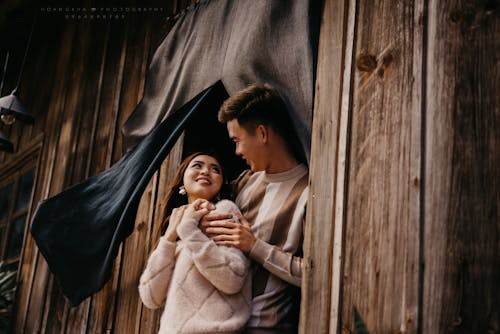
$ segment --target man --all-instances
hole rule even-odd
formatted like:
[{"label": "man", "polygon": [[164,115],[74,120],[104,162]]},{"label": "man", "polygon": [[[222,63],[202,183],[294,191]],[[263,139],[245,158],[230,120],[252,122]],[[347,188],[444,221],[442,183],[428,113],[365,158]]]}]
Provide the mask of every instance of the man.
[{"label": "man", "polygon": [[236,196],[235,201],[243,215],[240,219],[241,225],[231,221],[227,215],[208,215],[201,224],[218,244],[239,248],[249,256],[256,264],[253,274],[252,314],[247,326],[247,333],[291,333],[295,331],[298,318],[296,293],[301,284],[302,274],[302,245],[306,203],[308,196],[308,170],[304,162],[302,151],[284,104],[277,92],[271,86],[254,84],[230,97],[222,106],[218,114],[219,121],[226,123],[229,135],[236,145],[236,154],[242,157],[250,167],[250,170],[244,171],[234,183]]}]

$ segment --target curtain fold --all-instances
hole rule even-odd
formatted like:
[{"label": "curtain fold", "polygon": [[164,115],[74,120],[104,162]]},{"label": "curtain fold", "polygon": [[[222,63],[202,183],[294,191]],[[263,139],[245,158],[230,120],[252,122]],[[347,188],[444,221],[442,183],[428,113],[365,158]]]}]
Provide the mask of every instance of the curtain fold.
[{"label": "curtain fold", "polygon": [[287,106],[306,155],[309,160],[312,118],[315,64],[321,1],[305,0],[256,0],[252,1],[222,0],[210,0],[198,4],[181,16],[154,54],[149,70],[143,99],[123,126],[122,131],[128,143],[133,143],[143,137],[171,112],[216,80],[221,79],[230,95],[255,82],[266,82],[274,86],[283,98]]},{"label": "curtain fold", "polygon": [[198,95],[163,121],[135,147],[109,169],[39,203],[32,220],[31,233],[48,265],[61,287],[71,306],[75,306],[92,294],[100,290],[112,275],[113,262],[116,257],[121,242],[133,231],[137,209],[142,195],[153,174],[157,171],[184,129],[194,115],[214,105],[219,104],[228,96],[222,83],[219,81]]},{"label": "curtain fold", "polygon": [[133,230],[137,208],[143,192],[154,172],[158,169],[190,119],[207,106],[221,103],[229,95],[254,82],[265,82],[273,85],[284,99],[308,160],[309,158],[313,103],[314,73],[321,1],[307,0],[211,0],[200,2],[181,16],[154,54],[147,75],[142,99],[122,128],[127,143],[137,145],[108,170],[39,203],[32,221],[31,232],[41,252],[72,306],[79,304],[82,300],[101,289],[112,274],[113,263],[120,244]]}]

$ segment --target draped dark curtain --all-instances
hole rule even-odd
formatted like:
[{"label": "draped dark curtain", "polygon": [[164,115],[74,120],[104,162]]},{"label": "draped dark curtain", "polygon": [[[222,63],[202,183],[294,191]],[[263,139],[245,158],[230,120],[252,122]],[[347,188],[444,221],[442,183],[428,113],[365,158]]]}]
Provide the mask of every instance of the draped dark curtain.
[{"label": "draped dark curtain", "polygon": [[277,89],[285,101],[307,157],[309,157],[312,114],[315,54],[321,1],[305,0],[212,0],[202,1],[181,15],[172,29],[156,51],[147,74],[143,98],[123,127],[123,133],[129,144],[139,143],[110,169],[39,203],[32,222],[31,232],[50,269],[61,285],[64,294],[72,307],[102,288],[111,275],[113,264],[120,244],[133,230],[137,208],[144,189],[193,115],[206,109],[208,105],[220,104],[227,96],[254,82],[267,82]]},{"label": "draped dark curtain", "polygon": [[156,51],[151,64],[143,99],[123,127],[123,134],[132,142],[146,135],[171,112],[181,106],[191,98],[217,80],[221,79],[230,95],[254,82],[267,82],[276,88],[285,101],[307,157],[309,158],[312,119],[314,76],[320,8],[322,1],[316,0],[211,0],[201,2],[188,11],[180,18]]},{"label": "draped dark curtain", "polygon": [[145,189],[154,173],[158,170],[185,127],[193,116],[215,104],[219,106],[228,95],[220,81],[198,95],[180,109],[173,113],[121,159],[109,169],[74,186],[53,197],[39,203],[32,221],[31,232],[51,271],[60,283],[63,293],[67,298],[71,306],[77,305],[87,297],[100,290],[109,279],[112,273],[113,262],[116,257],[120,244],[133,230],[138,205]]}]

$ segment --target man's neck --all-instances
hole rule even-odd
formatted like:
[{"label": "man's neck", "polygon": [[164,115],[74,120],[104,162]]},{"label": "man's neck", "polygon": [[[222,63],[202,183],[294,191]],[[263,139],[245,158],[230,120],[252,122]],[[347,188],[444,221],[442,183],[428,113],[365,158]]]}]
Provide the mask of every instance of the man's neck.
[{"label": "man's neck", "polygon": [[279,155],[274,155],[272,160],[269,164],[265,171],[267,174],[273,174],[282,173],[290,170],[299,165],[299,163],[294,157],[289,154],[277,154]]}]

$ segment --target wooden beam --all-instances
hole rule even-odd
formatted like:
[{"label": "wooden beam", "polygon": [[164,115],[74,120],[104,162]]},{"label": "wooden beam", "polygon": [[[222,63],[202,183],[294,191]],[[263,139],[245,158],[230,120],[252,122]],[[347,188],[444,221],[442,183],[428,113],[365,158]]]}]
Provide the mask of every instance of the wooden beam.
[{"label": "wooden beam", "polygon": [[425,261],[422,333],[458,332],[463,333],[498,333],[500,317],[500,291],[498,287],[500,280],[500,221],[499,217],[500,161],[500,69],[498,65],[500,26],[499,9],[494,2],[474,1],[429,1],[429,17],[426,90],[425,175]]},{"label": "wooden beam", "polygon": [[[341,234],[342,218],[342,209],[337,213],[337,205],[342,206],[343,190],[343,180],[345,172],[345,137],[340,139],[340,133],[345,134],[345,129],[341,131],[340,126],[347,126],[347,108],[342,108],[344,88],[343,81],[345,64],[344,59],[346,53],[345,40],[347,20],[346,14],[349,1],[326,0],[323,8],[318,55],[316,89],[311,150],[310,179],[310,191],[306,221],[304,248],[304,259],[305,269],[303,275],[300,327],[300,333],[329,333],[332,317],[337,318],[339,292],[333,292],[339,289],[339,273],[341,257],[337,252],[332,260],[333,240],[342,240],[333,234],[336,226],[336,232]],[[334,285],[332,289],[332,264],[336,271]],[[332,294],[337,300],[332,303]],[[341,202],[336,201],[339,193]],[[337,244],[337,251],[341,245]]]},{"label": "wooden beam", "polygon": [[356,11],[356,24],[354,40],[355,70],[352,79],[352,108],[350,113],[348,187],[346,211],[344,259],[342,293],[341,327],[348,331],[354,331],[354,307],[358,310],[369,331],[374,333],[417,332],[419,301],[420,213],[421,95],[422,50],[420,46],[423,38],[421,19],[422,12],[418,1],[395,2],[387,0],[375,2],[359,2]]}]

